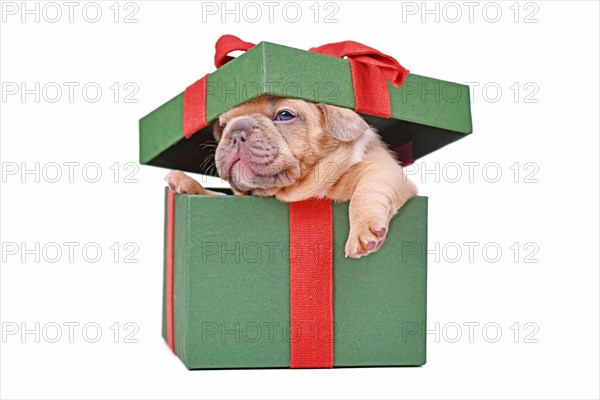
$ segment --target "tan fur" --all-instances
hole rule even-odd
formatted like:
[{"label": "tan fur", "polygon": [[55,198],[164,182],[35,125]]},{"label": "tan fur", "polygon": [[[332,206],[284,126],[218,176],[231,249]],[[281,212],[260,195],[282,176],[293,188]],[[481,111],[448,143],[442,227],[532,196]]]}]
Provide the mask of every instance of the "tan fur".
[{"label": "tan fur", "polygon": [[[219,142],[215,156],[218,175],[230,182],[235,194],[247,194],[261,196],[274,196],[282,201],[289,202],[304,200],[313,197],[323,197],[341,201],[349,201],[350,234],[345,247],[346,256],[357,258],[378,250],[385,240],[390,220],[404,203],[417,194],[416,186],[406,179],[401,167],[387,147],[359,115],[352,111],[328,105],[311,103],[296,99],[261,96],[221,115],[214,135]],[[172,189],[180,193],[199,194],[217,194],[203,188],[200,184],[179,171],[173,171],[166,178]],[[284,109],[297,116],[289,121],[276,121],[276,115]],[[235,142],[234,132],[242,142]]]}]

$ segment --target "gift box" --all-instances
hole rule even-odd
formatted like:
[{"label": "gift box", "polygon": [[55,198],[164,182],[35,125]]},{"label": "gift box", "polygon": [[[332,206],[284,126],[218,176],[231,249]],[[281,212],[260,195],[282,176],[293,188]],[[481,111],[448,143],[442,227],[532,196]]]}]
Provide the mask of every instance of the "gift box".
[{"label": "gift box", "polygon": [[[344,246],[349,232],[348,203],[332,203],[326,200],[314,200],[316,207],[308,203],[308,209],[297,210],[298,204],[287,204],[270,197],[177,195],[167,191],[166,255],[173,261],[165,263],[163,326],[163,336],[188,369],[225,368],[255,368],[391,366],[416,366],[425,364],[427,201],[425,197],[412,198],[390,223],[387,241],[377,252],[358,260],[344,257]],[[308,241],[290,233],[290,229],[309,229]],[[297,227],[299,215],[304,221]],[[321,233],[329,229],[328,236]]]},{"label": "gift box", "polygon": [[[224,368],[319,368],[363,366],[416,366],[425,364],[427,198],[415,197],[402,207],[390,223],[385,244],[376,252],[360,259],[344,258],[344,246],[349,233],[348,204],[318,198],[285,204],[273,198],[242,196],[213,196],[179,195],[166,191],[165,264],[163,306],[163,335],[169,346],[189,369]],[[211,126],[222,112],[263,94],[304,99],[352,109],[364,116],[405,165],[472,132],[468,86],[408,73],[394,58],[356,42],[333,43],[306,51],[266,42],[255,45],[226,34],[216,43],[215,70],[140,120],[140,163],[204,174],[214,174],[206,161],[215,147],[203,144],[213,140]],[[246,51],[235,60],[227,54],[234,50]]]}]

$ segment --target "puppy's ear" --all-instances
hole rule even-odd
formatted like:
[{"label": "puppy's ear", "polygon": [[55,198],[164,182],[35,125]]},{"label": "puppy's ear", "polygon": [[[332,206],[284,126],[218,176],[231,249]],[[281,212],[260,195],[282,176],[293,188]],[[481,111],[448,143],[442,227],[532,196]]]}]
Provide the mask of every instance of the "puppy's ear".
[{"label": "puppy's ear", "polygon": [[334,106],[319,103],[317,106],[322,112],[328,127],[334,137],[345,142],[353,141],[365,132],[370,127],[359,114],[351,110]]}]

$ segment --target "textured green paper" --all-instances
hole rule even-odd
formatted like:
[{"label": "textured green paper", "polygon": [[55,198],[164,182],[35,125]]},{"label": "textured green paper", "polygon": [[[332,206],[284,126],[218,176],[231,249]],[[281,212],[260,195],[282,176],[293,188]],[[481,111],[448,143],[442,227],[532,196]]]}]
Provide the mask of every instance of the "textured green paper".
[{"label": "textured green paper", "polygon": [[[175,310],[175,351],[189,369],[220,368],[289,368],[290,353],[289,334],[289,206],[273,198],[242,196],[210,196],[176,195],[175,202],[174,296]],[[344,247],[348,233],[348,203],[334,203],[334,271],[335,367],[364,366],[417,366],[425,363],[427,198],[417,197],[406,204],[392,221],[386,243],[378,252],[358,260],[344,258]],[[165,321],[166,312],[163,306],[163,336],[166,336]],[[309,253],[315,249],[305,249]]]},{"label": "textured green paper", "polygon": [[[262,42],[209,75],[207,81],[207,121],[214,121],[222,112],[263,94],[297,98],[354,109],[355,105],[350,65],[346,60],[266,42]],[[391,148],[412,140],[414,160],[421,157],[467,135],[472,132],[469,91],[468,86],[413,74],[409,74],[403,85],[397,88],[388,83],[392,118],[388,119],[366,116],[367,121],[376,127]],[[183,94],[179,94],[140,120],[140,163],[200,173],[215,174],[214,170],[202,168],[202,163],[212,150],[199,145],[213,139],[211,126],[206,127],[188,139],[184,139],[182,133],[182,118]]]}]

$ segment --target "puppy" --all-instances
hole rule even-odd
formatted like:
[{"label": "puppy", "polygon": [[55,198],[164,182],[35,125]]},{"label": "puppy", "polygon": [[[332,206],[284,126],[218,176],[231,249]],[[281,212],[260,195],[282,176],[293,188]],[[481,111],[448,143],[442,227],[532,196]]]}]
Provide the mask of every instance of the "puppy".
[{"label": "puppy", "polygon": [[[373,129],[355,111],[323,104],[316,104],[297,99],[281,98],[264,95],[221,114],[213,132],[218,143],[215,156],[217,172],[221,178],[228,181],[236,195],[273,196],[284,202],[293,202],[315,197],[349,202],[350,231],[345,248],[346,257],[359,258],[378,250],[385,240],[390,220],[405,203],[417,193],[416,186],[405,177],[401,166]],[[173,171],[165,178],[172,190],[179,193],[198,194],[219,194],[205,189],[196,181],[179,171]]]}]

